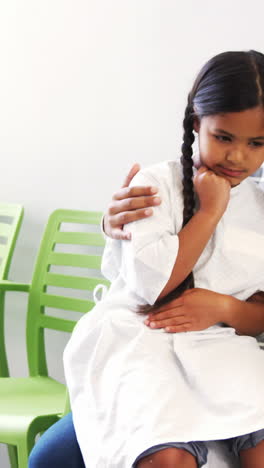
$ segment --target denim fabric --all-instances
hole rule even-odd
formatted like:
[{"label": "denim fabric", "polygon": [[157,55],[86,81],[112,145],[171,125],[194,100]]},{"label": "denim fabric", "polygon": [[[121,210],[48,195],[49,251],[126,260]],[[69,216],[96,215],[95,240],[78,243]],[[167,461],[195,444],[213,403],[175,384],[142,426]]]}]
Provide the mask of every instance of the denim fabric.
[{"label": "denim fabric", "polygon": [[249,434],[247,434],[229,439],[226,441],[228,445],[229,451],[233,452],[238,458],[240,450],[251,448],[256,446],[260,441],[264,440],[264,429],[260,430]]},{"label": "denim fabric", "polygon": [[157,445],[150,448],[145,451],[138,456],[133,465],[133,467],[136,467],[137,462],[141,459],[156,452],[164,449],[173,447],[176,448],[183,449],[191,453],[196,459],[198,464],[198,468],[199,468],[206,464],[207,458],[208,450],[205,443],[201,441],[197,442],[179,443],[175,442],[167,443]]},{"label": "denim fabric", "polygon": [[30,455],[28,468],[50,468],[54,467],[59,468],[85,468],[83,460],[76,437],[72,419],[72,414],[70,413],[52,426],[39,438]]}]

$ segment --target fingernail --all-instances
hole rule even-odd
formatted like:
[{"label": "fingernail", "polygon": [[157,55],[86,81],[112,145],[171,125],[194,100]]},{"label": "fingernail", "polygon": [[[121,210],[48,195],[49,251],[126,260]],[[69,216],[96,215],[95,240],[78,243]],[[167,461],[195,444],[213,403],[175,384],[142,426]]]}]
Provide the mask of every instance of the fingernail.
[{"label": "fingernail", "polygon": [[150,325],[151,328],[155,328],[156,327],[156,323],[155,322],[151,322]]},{"label": "fingernail", "polygon": [[145,320],[144,322],[146,326],[147,325],[148,326],[150,322],[149,320]]},{"label": "fingernail", "polygon": [[152,210],[148,208],[148,209],[145,210],[144,213],[146,216],[150,216],[152,214]]},{"label": "fingernail", "polygon": [[161,197],[155,197],[153,200],[153,202],[155,205],[160,204],[161,199],[159,198]]},{"label": "fingernail", "polygon": [[156,187],[151,187],[150,192],[151,190],[151,193],[155,194],[156,192],[157,194],[158,190]]}]

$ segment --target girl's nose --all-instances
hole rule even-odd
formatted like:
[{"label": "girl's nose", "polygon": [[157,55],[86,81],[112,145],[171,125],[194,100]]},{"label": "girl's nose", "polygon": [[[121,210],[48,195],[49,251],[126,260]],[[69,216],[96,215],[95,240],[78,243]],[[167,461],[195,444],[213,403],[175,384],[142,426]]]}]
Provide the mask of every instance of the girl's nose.
[{"label": "girl's nose", "polygon": [[226,160],[230,162],[238,163],[242,163],[246,160],[247,156],[246,155],[246,151],[241,148],[236,147],[238,148],[233,148],[233,149],[228,151],[226,155]]}]

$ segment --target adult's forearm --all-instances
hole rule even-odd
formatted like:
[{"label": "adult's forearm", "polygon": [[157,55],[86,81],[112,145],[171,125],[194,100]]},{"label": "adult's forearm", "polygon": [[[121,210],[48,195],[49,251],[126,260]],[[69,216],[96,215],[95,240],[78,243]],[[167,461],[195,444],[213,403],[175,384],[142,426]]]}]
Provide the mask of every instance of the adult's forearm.
[{"label": "adult's forearm", "polygon": [[209,214],[202,211],[198,211],[178,234],[179,242],[179,248],[176,260],[169,280],[157,299],[160,299],[168,294],[180,284],[189,274],[198,260],[210,238],[214,232],[221,216],[214,214]]},{"label": "adult's forearm", "polygon": [[256,336],[264,332],[264,311],[263,296],[259,296],[259,300],[256,295],[251,296],[248,301],[241,301],[235,298],[230,298],[230,307],[226,310],[226,314],[223,318],[223,322],[229,326],[234,328],[238,334],[243,335]]}]

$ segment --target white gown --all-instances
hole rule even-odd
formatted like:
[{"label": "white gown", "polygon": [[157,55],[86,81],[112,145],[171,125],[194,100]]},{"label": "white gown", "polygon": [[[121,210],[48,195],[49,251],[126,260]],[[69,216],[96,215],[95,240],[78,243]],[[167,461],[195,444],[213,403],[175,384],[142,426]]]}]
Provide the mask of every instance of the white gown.
[{"label": "white gown", "polygon": [[[156,185],[163,202],[155,208],[153,216],[130,224],[128,228],[132,233],[132,240],[124,242],[108,240],[103,259],[102,272],[113,282],[106,297],[78,322],[64,353],[65,374],[69,390],[76,433],[87,468],[130,468],[138,455],[153,445],[169,442],[210,441],[234,437],[264,428],[264,354],[254,337],[237,335],[234,329],[217,324],[202,331],[170,334],[162,330],[151,330],[143,322],[145,318],[134,312],[139,304],[154,303],[170,276],[178,251],[178,233],[181,228],[183,204],[182,197],[181,167],[179,162],[168,161],[143,170],[133,179],[133,185]],[[264,193],[252,180],[248,179],[232,190],[229,204],[215,231],[194,268],[195,286],[208,289],[244,300],[259,290],[264,290],[263,264],[264,260]],[[220,468],[236,466],[220,443],[209,442],[209,454],[207,467]]]}]

